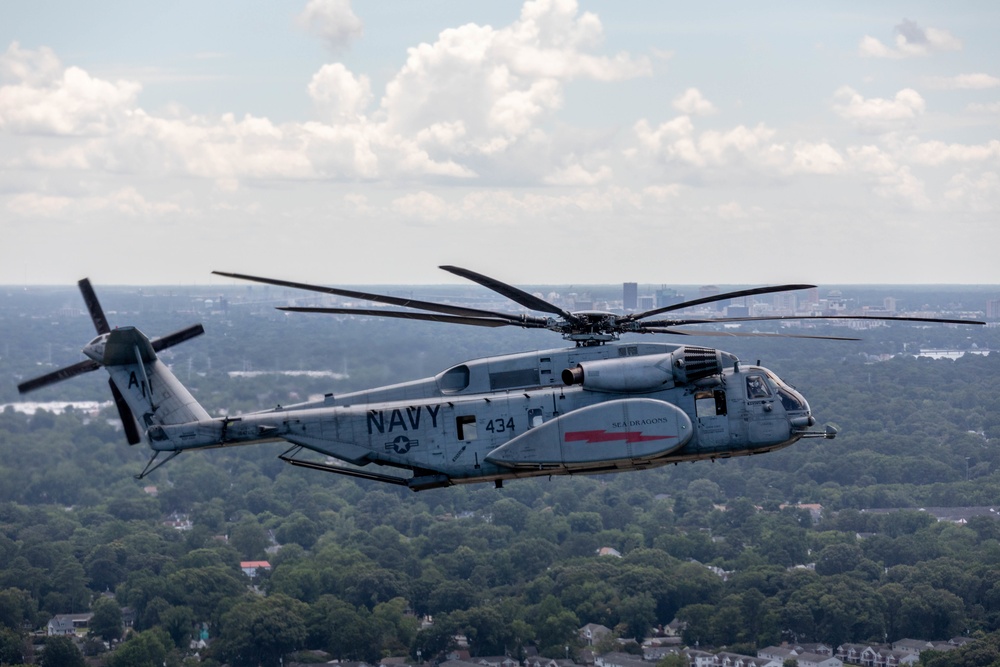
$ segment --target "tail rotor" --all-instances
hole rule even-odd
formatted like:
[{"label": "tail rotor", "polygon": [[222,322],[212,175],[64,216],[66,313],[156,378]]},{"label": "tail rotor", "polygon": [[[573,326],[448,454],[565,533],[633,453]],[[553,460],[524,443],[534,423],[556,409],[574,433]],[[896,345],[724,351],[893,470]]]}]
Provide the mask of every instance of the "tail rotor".
[{"label": "tail rotor", "polygon": [[[132,327],[112,330],[90,281],[85,278],[77,282],[98,336],[83,348],[83,353],[90,358],[18,384],[18,392],[24,394],[103,367],[121,364],[122,346],[118,343],[125,339],[133,341],[136,337],[122,335]],[[152,349],[143,356],[133,342],[128,344],[135,351],[132,360],[140,363],[144,366],[154,360],[156,353],[204,333],[204,328],[200,323],[152,340],[147,340],[138,332],[134,332]],[[141,426],[127,400],[113,378],[109,378],[109,385],[128,443],[132,445],[141,441]]]}]

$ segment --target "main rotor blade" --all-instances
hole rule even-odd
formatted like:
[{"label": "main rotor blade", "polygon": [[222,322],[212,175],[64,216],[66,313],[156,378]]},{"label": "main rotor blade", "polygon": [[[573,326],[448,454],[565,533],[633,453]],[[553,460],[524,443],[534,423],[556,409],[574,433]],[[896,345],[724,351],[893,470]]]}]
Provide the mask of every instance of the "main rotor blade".
[{"label": "main rotor blade", "polygon": [[173,346],[195,337],[204,333],[204,328],[200,323],[166,335],[150,341],[154,351],[158,352],[162,350]]},{"label": "main rotor blade", "polygon": [[896,321],[904,321],[957,324],[985,325],[985,322],[972,320],[902,316],[833,315],[782,315],[780,316],[757,316],[714,318],[644,321],[639,324],[649,327],[700,324],[764,321],[828,320],[838,319],[853,320]]},{"label": "main rotor blade", "polygon": [[662,328],[656,327],[648,328],[644,327],[637,333],[653,333],[698,336],[733,337],[773,337],[852,341],[857,341],[862,339],[851,337],[797,334],[758,332],[737,332],[686,330],[670,328]]},{"label": "main rotor blade", "polygon": [[102,366],[95,361],[88,359],[24,382],[18,385],[18,391],[22,394],[62,381],[83,373],[93,371],[98,369]]},{"label": "main rotor blade", "polygon": [[679,310],[692,306],[755,295],[815,288],[815,285],[799,284],[789,284],[785,285],[771,286],[734,291],[687,301],[639,313],[631,314],[619,319],[619,322],[639,320],[661,313]]},{"label": "main rotor blade", "polygon": [[427,313],[381,310],[383,309],[361,309],[314,307],[277,307],[278,310],[290,312],[304,312],[353,315],[407,319],[478,326],[486,327],[519,326],[527,328],[544,328],[543,324],[528,321],[522,322],[512,321],[495,317],[472,317],[445,315],[438,315]]},{"label": "main rotor blade", "polygon": [[98,334],[110,333],[110,327],[100,304],[89,280],[86,278],[78,281],[78,285]]},{"label": "main rotor blade", "polygon": [[492,278],[464,268],[448,265],[438,267],[444,270],[477,283],[492,290],[529,309],[558,315],[570,322],[579,322],[579,318],[568,312],[548,302],[522,290]]},{"label": "main rotor blade", "polygon": [[[513,315],[478,309],[443,304],[357,291],[254,276],[244,274],[212,271],[217,275],[255,282],[311,291],[399,306],[463,317],[494,317],[518,323],[522,320],[522,316]],[[531,318],[539,323],[544,322],[543,318]]]}]

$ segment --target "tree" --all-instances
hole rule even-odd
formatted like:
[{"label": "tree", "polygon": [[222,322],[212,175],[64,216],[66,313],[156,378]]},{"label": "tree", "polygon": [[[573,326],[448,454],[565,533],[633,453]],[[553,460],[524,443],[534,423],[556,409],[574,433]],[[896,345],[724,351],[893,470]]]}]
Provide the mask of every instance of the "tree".
[{"label": "tree", "polygon": [[122,636],[123,625],[121,608],[113,598],[99,597],[92,606],[93,616],[89,625],[89,633],[106,641],[117,640]]},{"label": "tree", "polygon": [[119,646],[111,655],[108,661],[108,667],[158,667],[165,664],[165,660],[170,646],[170,640],[161,629],[151,629],[133,635]]},{"label": "tree", "polygon": [[53,636],[47,638],[40,662],[40,667],[85,667],[86,663],[83,654],[69,637],[59,636]]},{"label": "tree", "polygon": [[307,609],[305,604],[281,594],[277,594],[266,597],[247,596],[238,601],[222,616],[220,632],[213,650],[221,659],[236,667],[277,667],[283,655],[303,646],[306,636],[305,616]]},{"label": "tree", "polygon": [[685,657],[679,654],[671,654],[664,657],[656,663],[656,667],[688,667],[689,663]]}]

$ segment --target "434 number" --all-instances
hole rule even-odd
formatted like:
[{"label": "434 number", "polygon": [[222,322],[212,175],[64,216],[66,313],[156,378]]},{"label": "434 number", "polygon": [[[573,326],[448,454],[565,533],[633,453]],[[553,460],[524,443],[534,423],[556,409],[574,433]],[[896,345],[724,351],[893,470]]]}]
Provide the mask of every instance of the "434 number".
[{"label": "434 number", "polygon": [[514,430],[514,421],[512,417],[505,420],[502,418],[498,418],[489,421],[486,423],[485,430],[492,433],[502,433],[509,430]]}]

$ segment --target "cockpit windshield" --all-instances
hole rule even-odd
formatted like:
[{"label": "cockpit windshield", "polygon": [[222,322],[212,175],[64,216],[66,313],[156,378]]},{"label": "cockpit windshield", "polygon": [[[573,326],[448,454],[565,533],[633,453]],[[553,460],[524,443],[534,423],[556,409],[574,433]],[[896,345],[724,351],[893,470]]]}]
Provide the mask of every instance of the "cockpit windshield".
[{"label": "cockpit windshield", "polygon": [[803,397],[795,390],[790,387],[770,371],[765,371],[769,382],[780,399],[783,407],[787,412],[808,410],[808,405]]}]

